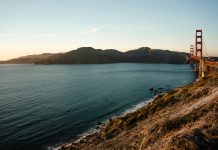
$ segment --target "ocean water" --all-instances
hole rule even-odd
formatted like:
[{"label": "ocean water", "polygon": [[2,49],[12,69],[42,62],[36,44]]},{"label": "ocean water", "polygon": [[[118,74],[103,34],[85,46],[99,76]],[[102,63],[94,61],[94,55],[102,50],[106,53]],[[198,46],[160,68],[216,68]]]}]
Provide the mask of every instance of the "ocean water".
[{"label": "ocean water", "polygon": [[76,65],[0,65],[0,150],[11,150],[15,149],[20,150],[29,150],[48,149],[48,147],[64,143],[76,138],[81,134],[95,126],[98,121],[104,121],[111,117],[120,115],[128,110],[132,110],[138,104],[150,100],[153,95],[153,93],[147,89],[151,87],[157,88],[170,86],[172,88],[182,86],[193,81],[195,77],[190,65],[162,64],[148,64],[126,63],[121,63],[117,64]]}]

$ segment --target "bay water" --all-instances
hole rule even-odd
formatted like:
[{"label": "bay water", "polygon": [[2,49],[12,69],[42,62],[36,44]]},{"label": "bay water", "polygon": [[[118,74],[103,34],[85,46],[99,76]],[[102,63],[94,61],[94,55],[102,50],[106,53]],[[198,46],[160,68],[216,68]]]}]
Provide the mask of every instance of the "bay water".
[{"label": "bay water", "polygon": [[190,65],[186,64],[148,64],[126,63],[120,63],[116,64],[100,64],[78,65],[30,65],[20,64],[0,65],[0,149],[11,150],[15,149],[20,150],[30,150],[47,149],[62,143],[66,143],[95,126],[98,121],[103,122],[112,117],[121,115],[141,103],[149,100],[155,95],[148,89],[151,87],[155,89],[168,87],[173,88],[185,85],[193,81],[195,76]]}]

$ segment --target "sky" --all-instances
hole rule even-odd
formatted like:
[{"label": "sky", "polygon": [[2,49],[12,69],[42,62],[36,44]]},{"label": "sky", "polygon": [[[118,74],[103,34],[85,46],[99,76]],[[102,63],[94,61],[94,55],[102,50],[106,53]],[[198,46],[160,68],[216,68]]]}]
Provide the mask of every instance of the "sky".
[{"label": "sky", "polygon": [[195,29],[202,29],[205,43],[204,52],[204,56],[218,56],[218,0],[0,0],[0,60],[5,60],[21,56],[33,54],[65,52],[79,48],[88,46],[103,49],[117,49],[121,51],[126,51],[132,49],[136,49],[140,47],[150,47],[156,49],[167,49],[177,51],[189,52],[190,44],[194,44],[195,38]]}]

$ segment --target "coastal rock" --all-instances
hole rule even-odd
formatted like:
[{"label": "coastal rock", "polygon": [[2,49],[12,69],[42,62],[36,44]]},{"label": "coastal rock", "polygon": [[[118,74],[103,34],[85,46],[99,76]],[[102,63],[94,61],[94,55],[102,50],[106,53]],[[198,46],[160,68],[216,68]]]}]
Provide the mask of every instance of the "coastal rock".
[{"label": "coastal rock", "polygon": [[152,87],[148,89],[150,90],[148,91],[153,91],[155,89]]},{"label": "coastal rock", "polygon": [[102,123],[102,122],[98,120],[96,124],[99,125],[103,124]]}]

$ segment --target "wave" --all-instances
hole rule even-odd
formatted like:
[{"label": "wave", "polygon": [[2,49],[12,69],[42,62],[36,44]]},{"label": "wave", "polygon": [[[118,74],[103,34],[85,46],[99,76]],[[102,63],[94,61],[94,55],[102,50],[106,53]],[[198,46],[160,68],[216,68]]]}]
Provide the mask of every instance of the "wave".
[{"label": "wave", "polygon": [[157,96],[153,97],[155,98],[151,98],[142,102],[138,104],[133,106],[133,107],[128,109],[123,112],[121,116],[124,116],[129,113],[132,113],[147,105],[149,103],[153,101]]}]

